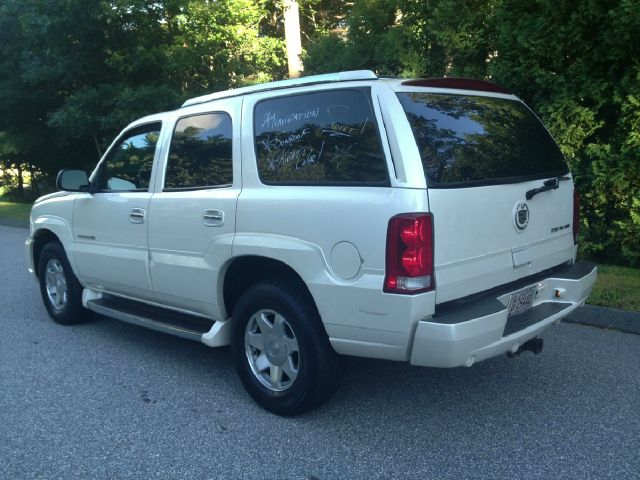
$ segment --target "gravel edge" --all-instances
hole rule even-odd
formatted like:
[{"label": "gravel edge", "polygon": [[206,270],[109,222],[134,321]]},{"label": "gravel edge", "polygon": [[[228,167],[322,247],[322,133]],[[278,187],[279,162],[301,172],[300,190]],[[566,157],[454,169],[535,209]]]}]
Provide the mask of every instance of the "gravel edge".
[{"label": "gravel edge", "polygon": [[640,335],[640,312],[632,311],[627,311],[613,308],[590,305],[586,305],[575,310],[569,315],[563,319],[564,322],[592,326],[607,329],[612,329],[627,333]]},{"label": "gravel edge", "polygon": [[19,220],[7,218],[0,217],[0,225],[28,229],[29,227],[29,221]]}]

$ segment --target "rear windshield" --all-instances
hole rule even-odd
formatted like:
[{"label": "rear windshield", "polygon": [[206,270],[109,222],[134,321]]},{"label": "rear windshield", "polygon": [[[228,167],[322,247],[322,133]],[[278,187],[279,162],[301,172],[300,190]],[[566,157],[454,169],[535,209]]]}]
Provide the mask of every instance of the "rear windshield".
[{"label": "rear windshield", "polygon": [[521,102],[502,98],[428,93],[399,93],[398,96],[405,110],[419,149],[428,185],[432,187],[452,187],[507,183],[563,175],[568,172],[568,167],[556,143],[535,115]]}]

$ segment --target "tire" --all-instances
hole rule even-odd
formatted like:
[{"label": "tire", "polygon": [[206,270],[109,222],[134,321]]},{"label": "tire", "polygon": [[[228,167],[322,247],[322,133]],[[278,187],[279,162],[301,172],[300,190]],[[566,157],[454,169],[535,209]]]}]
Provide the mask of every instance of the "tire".
[{"label": "tire", "polygon": [[273,413],[284,416],[298,415],[318,407],[332,397],[339,385],[342,371],[340,358],[331,346],[318,313],[307,292],[302,288],[286,283],[271,281],[254,285],[241,296],[233,311],[231,348],[234,363],[239,376],[249,395],[263,408]]},{"label": "tire", "polygon": [[69,263],[63,247],[59,242],[50,242],[43,247],[38,264],[38,276],[42,298],[48,313],[55,322],[64,325],[70,325],[80,323],[88,319],[89,311],[82,306],[82,293],[83,289],[74,274]]}]

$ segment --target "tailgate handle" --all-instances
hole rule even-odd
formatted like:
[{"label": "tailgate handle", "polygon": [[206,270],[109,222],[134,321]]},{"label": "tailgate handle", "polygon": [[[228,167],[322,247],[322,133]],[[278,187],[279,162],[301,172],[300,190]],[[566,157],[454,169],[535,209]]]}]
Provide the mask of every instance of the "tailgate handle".
[{"label": "tailgate handle", "polygon": [[559,188],[559,178],[553,178],[544,181],[543,186],[529,190],[525,194],[527,200],[531,200],[534,196],[545,191],[554,190]]}]

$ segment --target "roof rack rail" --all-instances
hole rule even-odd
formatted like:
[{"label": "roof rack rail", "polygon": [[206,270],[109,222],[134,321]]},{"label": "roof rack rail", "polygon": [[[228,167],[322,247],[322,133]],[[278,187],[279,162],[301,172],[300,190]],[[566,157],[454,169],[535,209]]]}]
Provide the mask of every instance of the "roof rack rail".
[{"label": "roof rack rail", "polygon": [[250,93],[287,88],[305,85],[335,82],[345,81],[368,80],[373,80],[378,78],[375,73],[369,70],[357,70],[309,76],[265,83],[229,90],[217,92],[193,98],[185,101],[182,107],[199,104],[218,99],[237,96]]}]

